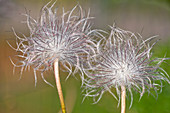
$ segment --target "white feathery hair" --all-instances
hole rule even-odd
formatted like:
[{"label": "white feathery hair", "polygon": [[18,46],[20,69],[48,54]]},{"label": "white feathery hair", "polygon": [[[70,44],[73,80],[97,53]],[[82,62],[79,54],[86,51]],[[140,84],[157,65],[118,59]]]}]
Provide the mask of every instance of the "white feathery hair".
[{"label": "white feathery hair", "polygon": [[151,50],[157,41],[151,44],[151,41],[157,37],[155,36],[151,37],[145,40],[144,41],[140,34],[135,34],[129,31],[123,30],[114,26],[110,26],[111,30],[110,34],[106,40],[103,39],[98,42],[97,47],[97,53],[89,58],[86,64],[82,65],[86,77],[82,79],[84,84],[83,87],[85,94],[84,100],[87,97],[93,97],[94,103],[97,103],[102,97],[105,92],[109,92],[118,102],[118,106],[119,106],[121,94],[121,85],[125,86],[127,91],[130,93],[131,101],[130,108],[133,101],[133,95],[132,90],[137,91],[140,95],[140,99],[145,92],[151,93],[154,89],[156,96],[158,93],[158,91],[161,91],[163,86],[161,81],[165,81],[169,82],[169,77],[165,70],[160,67],[161,63],[169,58],[152,58],[152,54]]},{"label": "white feathery hair", "polygon": [[[53,68],[54,59],[58,59],[61,66],[59,67],[64,71],[70,72],[69,74],[77,72],[77,70],[81,69],[79,65],[82,59],[86,58],[90,53],[94,51],[92,46],[94,45],[94,41],[92,41],[94,37],[99,37],[100,33],[96,29],[92,29],[91,23],[89,21],[94,18],[90,16],[90,9],[86,16],[82,9],[82,8],[79,4],[75,6],[72,10],[65,12],[63,7],[63,13],[58,15],[57,8],[53,9],[55,2],[49,7],[50,1],[41,9],[40,16],[38,20],[36,20],[28,14],[24,14],[27,18],[26,23],[29,29],[30,33],[28,37],[23,34],[20,38],[13,29],[16,39],[16,43],[17,47],[15,48],[10,45],[13,49],[17,51],[18,54],[16,56],[17,62],[15,62],[11,59],[15,69],[15,67],[21,67],[21,73],[28,68],[32,67],[34,72],[35,80],[35,85],[37,81],[36,72],[39,71],[43,79],[47,84],[51,84],[46,81],[42,73]],[[73,70],[73,66],[75,66],[74,72]]]}]

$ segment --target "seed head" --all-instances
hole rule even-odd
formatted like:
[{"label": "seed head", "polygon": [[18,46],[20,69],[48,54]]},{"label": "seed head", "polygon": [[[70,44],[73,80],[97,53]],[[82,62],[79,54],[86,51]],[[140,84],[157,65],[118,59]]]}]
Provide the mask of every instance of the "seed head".
[{"label": "seed head", "polygon": [[160,67],[160,64],[169,58],[152,58],[151,51],[153,47],[157,41],[152,44],[151,45],[151,41],[156,37],[147,38],[149,39],[143,40],[139,34],[135,35],[134,33],[120,29],[121,28],[111,27],[111,32],[109,37],[106,41],[104,40],[99,41],[97,45],[97,55],[90,57],[87,64],[82,66],[87,77],[84,80],[84,85],[85,97],[90,96],[88,97],[93,97],[94,103],[97,103],[101,98],[103,94],[107,91],[112,94],[115,99],[118,100],[118,106],[120,102],[121,86],[125,86],[127,91],[131,94],[131,103],[130,108],[133,101],[133,97],[132,90],[139,92],[141,98],[145,92],[151,93],[152,90],[154,90],[156,95],[162,88],[162,81],[168,81],[168,75],[165,70]]},{"label": "seed head", "polygon": [[40,16],[38,20],[33,19],[29,14],[24,14],[27,18],[27,19],[26,23],[28,27],[30,32],[30,36],[26,37],[23,33],[23,37],[19,37],[14,30],[14,33],[16,37],[16,41],[17,49],[13,48],[19,53],[16,56],[18,60],[16,63],[11,62],[14,64],[14,67],[21,67],[21,74],[24,69],[26,69],[32,67],[34,71],[35,79],[35,83],[37,80],[36,73],[37,71],[41,72],[42,77],[47,84],[48,82],[44,79],[43,75],[43,71],[44,72],[52,68],[53,68],[53,64],[56,58],[57,59],[58,59],[63,70],[64,71],[68,71],[70,76],[72,72],[72,67],[75,66],[76,68],[74,72],[76,72],[76,70],[80,69],[79,67],[80,59],[83,59],[88,54],[92,51],[91,45],[93,45],[92,41],[89,39],[94,37],[95,35],[96,30],[91,30],[91,24],[89,21],[93,17],[89,17],[90,11],[89,11],[87,15],[85,15],[80,5],[77,5],[70,11],[65,12],[63,7],[63,11],[61,15],[57,13],[57,8],[53,10],[52,8],[53,8],[55,3],[53,4],[49,7],[48,6],[50,2],[49,3],[45,5],[42,9],[40,13]]}]

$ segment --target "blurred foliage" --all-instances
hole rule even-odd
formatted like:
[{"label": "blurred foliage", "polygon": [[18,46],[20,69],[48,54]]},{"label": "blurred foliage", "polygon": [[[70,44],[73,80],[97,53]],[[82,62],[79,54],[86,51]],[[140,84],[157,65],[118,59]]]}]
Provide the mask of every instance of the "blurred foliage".
[{"label": "blurred foliage", "polygon": [[[34,80],[33,73],[27,71],[23,73],[22,79],[18,81],[19,75],[18,71],[13,77],[12,72],[12,67],[8,58],[7,60],[7,55],[13,55],[14,53],[2,40],[0,44],[4,48],[0,48],[0,51],[5,54],[0,56],[1,58],[1,64],[3,61],[3,65],[1,65],[0,70],[1,79],[0,80],[0,113],[55,113],[60,111],[60,104],[57,92],[56,90],[53,72],[50,71],[46,73],[45,78],[52,83],[55,87],[52,87],[44,83],[40,76],[38,76],[38,82],[36,88],[34,85]],[[63,88],[64,96],[68,113],[120,113],[120,107],[117,108],[117,102],[109,93],[105,93],[100,101],[96,104],[92,104],[92,98],[86,98],[82,103],[83,97],[81,90],[81,82],[77,74],[77,79],[70,77],[66,82],[65,79],[67,74],[60,71],[61,79]],[[151,95],[145,94],[139,102],[139,94],[134,92],[133,91],[134,97],[134,101],[131,109],[128,109],[130,104],[130,100],[131,99],[127,98],[127,113],[169,113],[170,99],[170,86],[168,83],[164,83],[163,91],[159,94],[157,99]],[[166,54],[166,57],[170,57],[170,44],[169,46],[170,41],[165,42],[159,41],[153,50],[153,57],[164,57]],[[162,66],[169,74],[170,72],[170,62],[168,59],[167,63],[163,63]]]},{"label": "blurred foliage", "polygon": [[[7,45],[6,40],[1,39],[8,39],[14,36],[7,32],[6,35],[0,35],[1,38],[0,43],[1,48],[0,49],[1,53],[0,54],[0,107],[0,113],[56,113],[60,112],[60,104],[58,96],[55,85],[54,77],[52,71],[46,72],[45,78],[54,85],[54,88],[49,86],[43,82],[40,76],[38,76],[38,82],[36,88],[34,85],[34,79],[33,72],[25,71],[22,76],[21,80],[18,80],[20,76],[18,68],[13,76],[12,65],[10,62],[9,57],[16,53]],[[70,77],[66,82],[65,79],[68,73],[64,73],[60,71],[62,87],[63,88],[64,96],[68,113],[120,113],[120,107],[121,106],[117,107],[117,102],[109,93],[105,93],[100,101],[96,104],[92,104],[92,98],[86,98],[82,103],[83,97],[79,75],[75,76],[78,78]],[[170,113],[169,109],[170,105],[170,84],[164,83],[163,91],[158,96],[158,100],[151,95],[145,94],[139,102],[139,94],[134,92],[134,101],[131,109],[127,109],[130,104],[130,98],[127,99],[127,108],[126,113]],[[131,4],[135,2],[157,5],[165,8],[169,10],[170,6],[170,0],[80,0],[81,3],[86,3],[92,1],[92,3],[99,3],[103,5],[102,8],[106,8],[108,10],[120,3]],[[153,50],[153,57],[164,57],[166,54],[166,57],[170,57],[170,40],[164,40],[158,42],[155,46]],[[40,2],[44,4],[48,2],[49,0],[17,0],[12,1],[16,4],[21,4],[25,2],[32,4]],[[162,66],[170,75],[170,60],[168,60],[167,63],[163,63]],[[69,5],[80,1],[76,0],[71,1],[69,0],[65,0],[61,3],[66,3]],[[0,12],[0,16],[3,18],[6,10]],[[2,0],[0,2],[1,3],[8,4]],[[14,40],[11,40],[13,44],[15,43]],[[0,23],[4,23],[4,21],[0,21]],[[6,0],[11,2],[12,0]],[[60,4],[61,0],[58,0]],[[0,34],[3,34],[1,30]],[[0,26],[2,28],[5,26]],[[4,6],[1,4],[2,7],[0,9]]]}]

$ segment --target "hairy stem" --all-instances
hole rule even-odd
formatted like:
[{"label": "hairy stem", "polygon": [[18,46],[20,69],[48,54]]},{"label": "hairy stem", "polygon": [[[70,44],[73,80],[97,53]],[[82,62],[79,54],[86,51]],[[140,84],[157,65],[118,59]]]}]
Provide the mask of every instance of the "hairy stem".
[{"label": "hairy stem", "polygon": [[66,108],[65,107],[63,95],[60,81],[59,72],[59,63],[57,58],[54,63],[54,71],[56,83],[57,88],[60,100],[61,105],[62,113],[66,113]]},{"label": "hairy stem", "polygon": [[121,86],[121,113],[125,113],[126,104],[125,99],[126,101],[126,90],[125,86]]}]

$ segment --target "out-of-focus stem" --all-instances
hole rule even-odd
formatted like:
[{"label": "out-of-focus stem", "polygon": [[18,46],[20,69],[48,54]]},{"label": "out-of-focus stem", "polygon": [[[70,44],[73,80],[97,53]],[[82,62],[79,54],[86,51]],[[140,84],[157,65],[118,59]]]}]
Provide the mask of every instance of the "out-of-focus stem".
[{"label": "out-of-focus stem", "polygon": [[126,90],[125,86],[121,86],[121,113],[125,113],[126,104],[126,100],[125,102],[126,98]]},{"label": "out-of-focus stem", "polygon": [[66,113],[66,108],[65,107],[63,95],[60,81],[59,72],[59,63],[57,58],[54,63],[54,71],[56,83],[56,85],[58,92],[59,97],[61,105],[62,113]]}]

